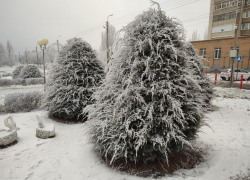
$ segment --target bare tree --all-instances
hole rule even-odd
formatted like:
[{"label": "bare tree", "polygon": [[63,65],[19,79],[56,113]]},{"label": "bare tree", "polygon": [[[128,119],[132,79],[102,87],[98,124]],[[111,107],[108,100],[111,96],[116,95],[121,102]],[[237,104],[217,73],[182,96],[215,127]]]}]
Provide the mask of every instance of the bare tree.
[{"label": "bare tree", "polygon": [[0,66],[2,66],[6,64],[6,52],[5,48],[1,42],[0,43]]},{"label": "bare tree", "polygon": [[6,47],[8,55],[9,65],[11,66],[15,63],[13,61],[14,49],[10,41],[8,40],[7,39],[7,43]]},{"label": "bare tree", "polygon": [[[107,40],[107,36],[106,31],[101,33],[102,39],[100,49],[100,51],[105,52],[109,49],[111,50],[111,54],[109,55],[113,56],[111,55],[116,51],[117,51],[119,44],[119,40],[118,42],[120,34],[119,31],[117,32],[114,26],[110,24],[109,23],[108,30],[109,34],[108,35],[109,47],[108,49],[107,47],[107,43],[106,45]],[[103,57],[103,58],[106,62],[106,57],[104,56]],[[105,55],[104,53],[100,53],[100,54]]]},{"label": "bare tree", "polygon": [[204,33],[203,36],[203,40],[207,40],[208,34],[208,28],[206,28]]},{"label": "bare tree", "polygon": [[191,36],[190,41],[196,41],[200,40],[200,36],[197,31],[196,29],[194,32],[193,30],[192,37]]},{"label": "bare tree", "polygon": [[52,44],[47,47],[46,48],[46,52],[45,50],[46,54],[45,61],[53,63],[55,57],[58,52],[58,51],[55,45],[57,44]]}]

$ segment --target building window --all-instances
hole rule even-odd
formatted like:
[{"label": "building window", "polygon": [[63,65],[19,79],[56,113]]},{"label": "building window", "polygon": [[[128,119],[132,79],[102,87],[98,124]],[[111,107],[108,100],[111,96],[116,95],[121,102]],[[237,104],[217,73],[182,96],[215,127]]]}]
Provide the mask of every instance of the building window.
[{"label": "building window", "polygon": [[221,48],[215,48],[214,55],[214,59],[220,59],[221,57]]},{"label": "building window", "polygon": [[250,17],[250,11],[245,11],[247,12],[243,12],[243,17],[246,18]]},{"label": "building window", "polygon": [[250,4],[250,0],[245,0],[245,5],[249,5]]},{"label": "building window", "polygon": [[[215,6],[215,10],[218,10],[227,8],[235,6],[237,6],[237,0],[233,0],[229,1],[216,4]],[[246,0],[246,1],[250,1],[250,0]]]},{"label": "building window", "polygon": [[250,23],[246,23],[242,24],[242,30],[249,30],[250,28]]},{"label": "building window", "polygon": [[212,29],[212,33],[222,32],[226,31],[230,31],[234,30],[234,24],[228,24],[230,25],[226,25],[214,27]]},{"label": "building window", "polygon": [[202,48],[204,49],[200,49],[200,55],[202,58],[206,58],[206,48]]},{"label": "building window", "polygon": [[217,15],[215,15],[213,20],[214,22],[219,21],[230,19],[232,19],[236,18],[236,12],[232,12],[230,13],[223,14]]}]

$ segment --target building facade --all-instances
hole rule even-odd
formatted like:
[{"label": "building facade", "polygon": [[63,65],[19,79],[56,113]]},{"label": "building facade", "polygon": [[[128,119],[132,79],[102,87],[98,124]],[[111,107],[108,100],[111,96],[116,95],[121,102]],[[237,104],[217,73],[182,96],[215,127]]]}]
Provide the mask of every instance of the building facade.
[{"label": "building facade", "polygon": [[[202,56],[203,58],[202,60],[204,65],[208,67],[220,70],[221,69],[230,68],[232,63],[230,57],[229,58],[230,52],[231,48],[232,49],[234,41],[234,38],[224,38],[222,39],[216,39],[200,41],[191,42],[194,47],[196,50],[198,55]],[[250,36],[248,37],[239,37],[238,40],[238,55],[243,57],[240,63],[235,63],[236,67],[244,69],[249,69],[250,71]]]},{"label": "building facade", "polygon": [[191,42],[197,51],[197,55],[198,54],[204,57],[203,63],[207,66],[211,68],[227,68],[231,67],[231,61],[229,56],[231,48],[233,47],[235,26],[236,24],[236,15],[238,11],[239,18],[239,24],[237,25],[238,31],[238,40],[237,44],[238,48],[238,55],[242,57],[242,62],[235,66],[239,65],[239,68],[250,69],[250,63],[249,65],[250,57],[250,0],[211,0],[210,6],[210,10],[208,32],[208,40]]}]

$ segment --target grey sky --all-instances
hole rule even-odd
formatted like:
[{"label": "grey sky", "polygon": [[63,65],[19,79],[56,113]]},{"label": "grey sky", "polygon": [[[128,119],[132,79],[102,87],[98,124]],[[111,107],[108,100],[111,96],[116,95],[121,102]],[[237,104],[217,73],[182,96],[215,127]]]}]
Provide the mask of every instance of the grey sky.
[{"label": "grey sky", "polygon": [[[114,25],[117,29],[120,29],[135,18],[139,13],[151,7],[151,4],[149,0],[0,0],[0,42],[6,46],[7,39],[10,40],[15,50],[15,54],[24,53],[25,49],[34,50],[37,45],[37,40],[45,37],[49,40],[49,44],[56,43],[57,37],[61,35],[58,39],[60,43],[65,44],[66,40],[73,37],[81,37],[90,43],[95,50],[99,49],[101,38],[101,32],[105,30],[103,27],[104,26],[108,15],[113,14],[113,16],[109,17],[109,22]],[[194,30],[197,30],[201,37],[201,39],[208,25],[208,20],[210,4],[210,0],[154,0],[160,3],[162,9],[169,17],[175,17],[184,22],[184,26],[187,32],[187,38],[189,38]],[[199,19],[194,21],[188,19],[195,18]]]}]

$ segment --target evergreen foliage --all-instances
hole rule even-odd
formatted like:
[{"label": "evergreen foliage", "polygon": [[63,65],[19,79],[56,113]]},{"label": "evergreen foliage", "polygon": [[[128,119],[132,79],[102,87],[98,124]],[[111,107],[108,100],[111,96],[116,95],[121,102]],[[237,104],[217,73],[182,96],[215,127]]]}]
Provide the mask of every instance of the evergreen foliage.
[{"label": "evergreen foliage", "polygon": [[63,46],[57,57],[55,61],[50,68],[47,79],[47,85],[45,93],[45,98],[43,101],[43,106],[47,108],[50,115],[56,118],[64,119],[69,120],[75,120],[81,118],[85,118],[85,116],[82,112],[83,108],[87,105],[91,104],[95,101],[91,97],[96,88],[101,84],[104,77],[104,71],[100,63],[96,58],[96,54],[88,43],[79,38],[74,38],[69,40],[65,46]]},{"label": "evergreen foliage", "polygon": [[204,118],[204,111],[201,107],[206,105],[202,92],[202,88],[199,83],[206,77],[199,75],[200,81],[198,82],[190,63],[194,56],[189,53],[186,45],[183,27],[178,20],[167,17],[158,6],[158,10],[151,9],[136,17],[136,19],[124,28],[124,37],[122,40],[122,48],[115,57],[115,60],[103,84],[93,95],[96,100],[95,104],[86,107],[85,112],[89,112],[89,129],[90,139],[95,143],[97,148],[106,156],[111,155],[113,161],[118,158],[125,158],[133,161],[162,159],[163,156],[167,161],[170,154],[182,150],[185,145],[190,146],[190,141],[195,139],[200,126],[205,125]]},{"label": "evergreen foliage", "polygon": [[204,102],[203,107],[204,111],[205,111],[211,107],[211,101],[214,96],[213,95],[213,86],[208,78],[206,78],[205,72],[205,68],[201,61],[203,60],[196,54],[196,53],[194,48],[191,43],[187,42],[186,45],[186,52],[189,58],[189,64],[191,74],[192,72],[193,77],[197,82],[201,89],[201,91],[202,95],[201,95]]},{"label": "evergreen foliage", "polygon": [[38,78],[42,77],[42,75],[40,71],[37,66],[33,65],[28,65],[22,68],[20,73],[18,77],[19,78],[25,79],[28,78]]},{"label": "evergreen foliage", "polygon": [[13,79],[15,79],[19,77],[20,73],[24,66],[19,66],[17,67],[16,67],[12,73],[13,75]]}]

